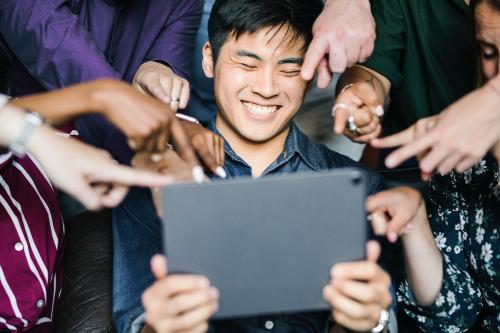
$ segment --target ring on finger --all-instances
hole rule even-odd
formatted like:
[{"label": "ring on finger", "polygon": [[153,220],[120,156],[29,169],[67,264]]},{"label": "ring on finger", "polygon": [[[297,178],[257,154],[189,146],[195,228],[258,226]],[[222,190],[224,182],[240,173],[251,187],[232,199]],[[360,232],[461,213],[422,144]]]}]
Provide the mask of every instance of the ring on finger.
[{"label": "ring on finger", "polygon": [[384,331],[384,330],[387,326],[389,322],[390,315],[388,311],[382,308],[379,317],[379,319],[377,325],[373,328],[372,328],[370,332],[373,333],[379,333]]},{"label": "ring on finger", "polygon": [[179,102],[180,100],[180,98],[178,97],[171,97],[171,102]]},{"label": "ring on finger", "polygon": [[355,123],[354,118],[354,116],[355,115],[351,114],[348,119],[348,128],[350,132],[356,135],[360,135],[361,133],[359,128]]},{"label": "ring on finger", "polygon": [[351,106],[347,104],[343,103],[338,103],[333,106],[332,113],[332,117],[335,117],[337,109],[345,109],[350,110],[351,108]]}]

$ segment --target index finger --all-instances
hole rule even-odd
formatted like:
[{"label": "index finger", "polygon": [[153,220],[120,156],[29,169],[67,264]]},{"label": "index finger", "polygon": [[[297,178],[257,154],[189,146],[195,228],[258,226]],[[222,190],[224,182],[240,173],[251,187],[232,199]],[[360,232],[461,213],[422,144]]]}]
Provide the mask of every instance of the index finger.
[{"label": "index finger", "polygon": [[370,213],[372,213],[378,210],[385,210],[385,206],[386,208],[392,201],[392,199],[389,191],[383,191],[376,194],[372,195],[367,198],[365,206],[367,211]]},{"label": "index finger", "polygon": [[306,53],[302,67],[301,74],[302,78],[306,81],[310,81],[314,76],[315,70],[316,70],[328,49],[328,41],[324,38],[316,37],[310,44]]},{"label": "index finger", "polygon": [[385,163],[388,168],[392,168],[396,167],[408,159],[432,147],[436,139],[437,133],[434,131],[432,131],[420,138],[415,141],[405,145],[392,153],[386,158]]},{"label": "index finger", "polygon": [[371,145],[376,148],[387,148],[398,147],[410,143],[414,138],[414,129],[412,125],[411,127],[399,132],[392,135],[381,138],[378,138],[371,141],[370,142]]},{"label": "index finger", "polygon": [[171,137],[174,144],[174,149],[184,161],[188,163],[192,167],[199,165],[199,162],[197,158],[193,148],[186,134],[179,121],[175,117],[171,119],[170,127],[171,133]]},{"label": "index finger", "polygon": [[121,185],[146,187],[165,186],[171,184],[175,181],[173,177],[171,177],[156,173],[134,169],[126,166],[111,163],[108,165],[103,165],[99,174],[94,181],[101,182],[113,182]]}]

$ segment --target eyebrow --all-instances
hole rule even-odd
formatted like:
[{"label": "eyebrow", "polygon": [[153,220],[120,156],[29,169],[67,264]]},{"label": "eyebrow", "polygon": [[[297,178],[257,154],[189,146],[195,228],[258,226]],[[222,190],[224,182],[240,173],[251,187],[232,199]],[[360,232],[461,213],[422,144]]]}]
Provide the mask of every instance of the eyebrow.
[{"label": "eyebrow", "polygon": [[238,50],[236,54],[237,56],[242,57],[248,57],[253,58],[259,61],[263,61],[263,59],[259,56],[256,54],[246,50]]},{"label": "eyebrow", "polygon": [[286,64],[293,64],[302,65],[304,60],[303,58],[293,57],[289,58],[287,58],[279,60],[278,63],[279,65]]},{"label": "eyebrow", "polygon": [[[278,65],[289,64],[293,64],[302,65],[304,60],[303,58],[297,57],[292,57],[288,58],[282,59],[278,61]],[[261,57],[254,53],[246,50],[238,50],[236,53],[237,56],[242,57],[248,57],[253,58],[259,61],[264,61]]]}]

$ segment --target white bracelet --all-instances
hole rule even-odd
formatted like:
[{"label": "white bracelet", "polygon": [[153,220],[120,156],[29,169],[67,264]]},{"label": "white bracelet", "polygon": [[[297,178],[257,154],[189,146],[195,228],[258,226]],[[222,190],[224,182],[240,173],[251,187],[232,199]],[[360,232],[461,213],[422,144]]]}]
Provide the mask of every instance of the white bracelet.
[{"label": "white bracelet", "polygon": [[176,113],[175,116],[180,119],[190,122],[198,124],[200,124],[198,120],[196,118],[180,113]]}]

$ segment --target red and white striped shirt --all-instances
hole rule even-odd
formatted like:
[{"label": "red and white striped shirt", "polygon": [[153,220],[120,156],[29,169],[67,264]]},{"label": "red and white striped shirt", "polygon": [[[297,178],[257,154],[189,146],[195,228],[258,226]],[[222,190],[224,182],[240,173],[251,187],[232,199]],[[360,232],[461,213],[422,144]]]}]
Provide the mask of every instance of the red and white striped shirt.
[{"label": "red and white striped shirt", "polygon": [[62,279],[62,255],[64,236],[64,228],[55,190],[37,162],[29,156],[19,158],[4,150],[0,152],[0,309],[0,330],[39,332],[52,332],[55,307],[60,294]]}]

